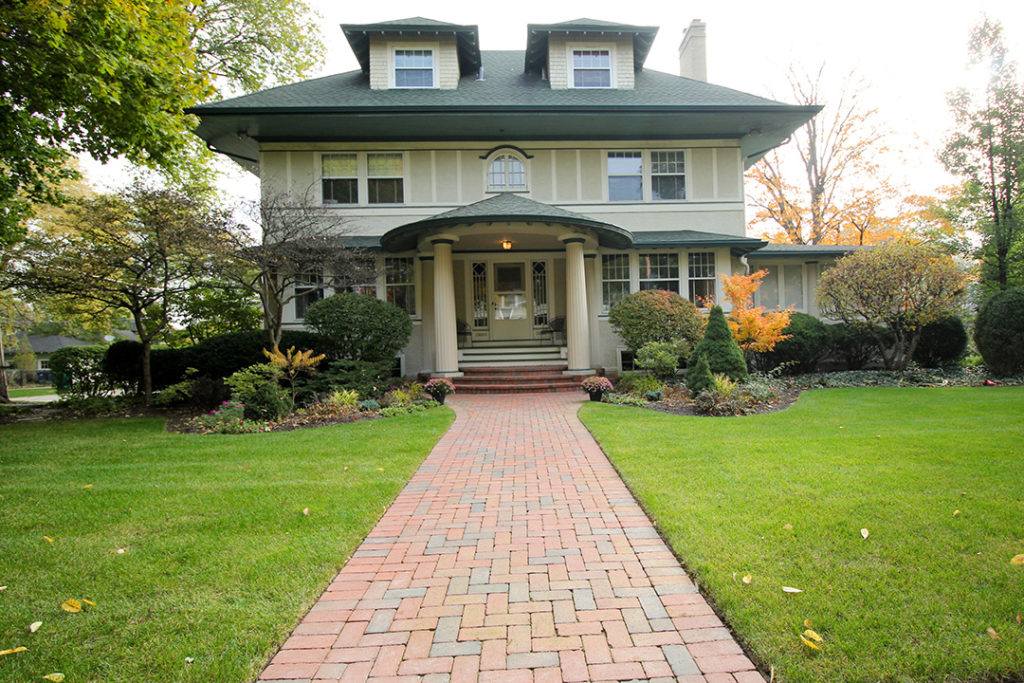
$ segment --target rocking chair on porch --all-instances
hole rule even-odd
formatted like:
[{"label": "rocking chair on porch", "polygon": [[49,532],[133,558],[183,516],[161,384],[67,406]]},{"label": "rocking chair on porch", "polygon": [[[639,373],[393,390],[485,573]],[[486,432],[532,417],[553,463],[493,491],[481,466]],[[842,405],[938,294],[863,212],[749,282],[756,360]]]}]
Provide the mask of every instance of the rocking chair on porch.
[{"label": "rocking chair on porch", "polygon": [[464,320],[457,320],[457,344],[459,348],[472,347],[472,329]]},{"label": "rocking chair on porch", "polygon": [[551,343],[559,346],[565,344],[566,321],[564,317],[558,317],[549,321],[548,325],[544,328],[543,333],[546,336],[550,336]]}]

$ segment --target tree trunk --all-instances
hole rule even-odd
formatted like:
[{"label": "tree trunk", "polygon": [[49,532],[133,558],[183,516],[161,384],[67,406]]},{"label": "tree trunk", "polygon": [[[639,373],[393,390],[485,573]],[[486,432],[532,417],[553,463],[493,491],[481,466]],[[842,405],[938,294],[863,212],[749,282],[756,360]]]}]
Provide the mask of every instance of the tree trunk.
[{"label": "tree trunk", "polygon": [[142,378],[144,403],[147,407],[151,405],[152,399],[152,391],[151,354],[151,339],[144,339],[140,337],[142,345]]},{"label": "tree trunk", "polygon": [[6,364],[2,336],[2,332],[0,332],[0,403],[9,403],[11,402],[8,390]]}]

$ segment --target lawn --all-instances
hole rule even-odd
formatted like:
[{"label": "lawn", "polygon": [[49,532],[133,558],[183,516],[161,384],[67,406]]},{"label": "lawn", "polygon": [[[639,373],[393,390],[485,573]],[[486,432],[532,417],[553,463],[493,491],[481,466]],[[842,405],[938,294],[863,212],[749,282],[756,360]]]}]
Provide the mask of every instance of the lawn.
[{"label": "lawn", "polygon": [[52,387],[30,387],[26,388],[9,388],[8,394],[11,399],[15,399],[27,397],[46,395],[56,395],[56,390]]},{"label": "lawn", "polygon": [[[1024,681],[1024,566],[1011,565],[1011,558],[1024,552],[1024,388],[835,389],[806,392],[788,411],[737,418],[676,417],[636,408],[586,403],[580,414],[683,562],[765,671],[774,667],[777,681]],[[825,641],[817,653],[799,641],[806,619]],[[783,586],[801,589],[801,593],[784,593]]]},{"label": "lawn", "polygon": [[[0,681],[37,681],[51,672],[65,673],[67,681],[247,681],[254,677],[370,529],[453,419],[451,410],[442,408],[405,416],[316,429],[241,436],[171,434],[158,419],[76,421],[0,426],[0,587],[0,651],[25,645],[26,651],[0,658]],[[81,613],[62,612],[61,603],[71,598],[95,601]],[[28,626],[37,620],[44,623],[34,634]]]}]

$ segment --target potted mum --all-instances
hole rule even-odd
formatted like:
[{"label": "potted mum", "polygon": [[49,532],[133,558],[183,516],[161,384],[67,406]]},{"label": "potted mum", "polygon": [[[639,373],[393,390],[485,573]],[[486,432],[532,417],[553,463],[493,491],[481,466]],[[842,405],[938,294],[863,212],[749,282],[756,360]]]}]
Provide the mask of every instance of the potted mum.
[{"label": "potted mum", "polygon": [[584,379],[581,384],[583,390],[589,393],[591,401],[601,402],[604,392],[613,390],[613,385],[606,377],[596,376],[592,376]]},{"label": "potted mum", "polygon": [[446,396],[455,392],[455,388],[452,382],[445,378],[432,378],[424,385],[424,389],[434,400],[443,405],[445,401]]}]

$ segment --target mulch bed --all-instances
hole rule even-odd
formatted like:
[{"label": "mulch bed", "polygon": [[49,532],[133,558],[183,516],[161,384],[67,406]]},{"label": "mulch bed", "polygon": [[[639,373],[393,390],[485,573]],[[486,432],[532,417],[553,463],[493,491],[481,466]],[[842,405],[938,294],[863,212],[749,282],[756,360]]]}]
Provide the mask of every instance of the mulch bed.
[{"label": "mulch bed", "polygon": [[[800,387],[791,387],[779,391],[779,397],[774,401],[749,407],[747,414],[759,414],[775,412],[786,409],[794,403],[804,388]],[[686,416],[712,417],[705,414],[697,412],[692,403],[684,404],[665,400],[648,403],[645,407],[652,410],[669,414]]]}]

